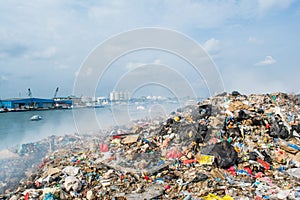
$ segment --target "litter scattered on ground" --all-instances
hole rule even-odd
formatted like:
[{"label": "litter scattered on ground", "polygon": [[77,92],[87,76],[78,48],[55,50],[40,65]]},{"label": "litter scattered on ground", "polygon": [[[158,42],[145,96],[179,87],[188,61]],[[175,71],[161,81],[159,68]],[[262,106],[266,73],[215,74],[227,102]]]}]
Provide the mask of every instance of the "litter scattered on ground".
[{"label": "litter scattered on ground", "polygon": [[151,121],[144,119],[136,121],[132,127],[118,127],[98,134],[90,135],[77,134],[62,136],[52,136],[36,143],[24,144],[16,148],[10,149],[14,157],[1,160],[0,189],[2,199],[42,199],[46,200],[59,199],[180,199],[188,200],[197,199],[211,200],[254,199],[300,199],[300,146],[299,101],[296,96],[279,93],[264,95],[253,95],[245,96],[236,91],[229,94],[224,93],[200,102],[196,105],[190,105],[179,109],[165,118],[159,117]]}]

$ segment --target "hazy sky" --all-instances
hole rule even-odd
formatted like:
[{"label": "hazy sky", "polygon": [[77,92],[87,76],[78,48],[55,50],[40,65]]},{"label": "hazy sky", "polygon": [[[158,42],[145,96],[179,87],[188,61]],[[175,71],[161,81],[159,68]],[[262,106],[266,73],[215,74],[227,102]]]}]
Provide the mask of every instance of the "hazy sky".
[{"label": "hazy sky", "polygon": [[[0,99],[13,97],[26,96],[29,87],[34,97],[52,97],[57,86],[60,87],[59,96],[65,96],[73,94],[73,85],[81,65],[95,47],[109,38],[122,32],[138,28],[149,27],[158,27],[170,29],[183,33],[202,45],[217,66],[227,91],[238,90],[243,93],[264,93],[278,91],[300,93],[300,86],[300,58],[298,54],[300,45],[300,1],[292,0],[273,0],[191,1],[164,0],[152,1],[120,1],[54,0],[32,1],[12,0],[8,1],[0,1]],[[125,56],[114,63],[106,74],[99,82],[101,86],[96,95],[106,95],[126,71],[143,64],[154,63],[161,65],[181,65],[188,65],[175,56],[162,52],[145,50]],[[188,70],[184,70],[183,74],[195,83],[197,92],[205,91],[205,81],[198,80],[193,73]],[[156,86],[149,86],[144,90],[154,95]]]}]

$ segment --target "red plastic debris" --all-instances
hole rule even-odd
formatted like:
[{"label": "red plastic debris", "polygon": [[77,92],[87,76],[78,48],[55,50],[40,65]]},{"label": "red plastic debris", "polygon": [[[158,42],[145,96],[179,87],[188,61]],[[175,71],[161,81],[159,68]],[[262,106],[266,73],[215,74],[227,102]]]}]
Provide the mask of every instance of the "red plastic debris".
[{"label": "red plastic debris", "polygon": [[194,159],[190,159],[192,160],[185,160],[184,159],[183,164],[190,164],[198,161]]},{"label": "red plastic debris", "polygon": [[235,169],[234,166],[232,166],[226,170],[234,176],[238,175],[237,174]]},{"label": "red plastic debris", "polygon": [[265,175],[261,172],[258,172],[255,176],[255,178],[261,178]]},{"label": "red plastic debris", "polygon": [[29,192],[27,192],[24,197],[25,199],[26,200],[30,199],[29,198]]},{"label": "red plastic debris", "polygon": [[108,152],[109,150],[109,148],[107,144],[102,144],[104,143],[100,144],[100,152]]},{"label": "red plastic debris", "polygon": [[180,158],[182,156],[182,152],[181,154],[177,149],[173,148],[171,148],[166,154],[166,158],[169,159],[173,159]]},{"label": "red plastic debris", "polygon": [[270,168],[270,164],[266,162],[259,158],[257,158],[257,162],[261,164],[265,169],[265,170],[269,170]]},{"label": "red plastic debris", "polygon": [[244,166],[244,169],[248,174],[253,175],[253,173],[250,167],[246,166],[245,168]]},{"label": "red plastic debris", "polygon": [[255,196],[255,200],[264,200],[264,198],[259,196]]},{"label": "red plastic debris", "polygon": [[217,142],[217,138],[213,138],[209,141],[210,143],[211,144],[216,144]]},{"label": "red plastic debris", "polygon": [[165,188],[165,190],[167,190],[171,188],[171,186],[170,185],[166,185]]},{"label": "red plastic debris", "polygon": [[122,137],[118,135],[115,135],[114,134],[113,139],[120,139]]}]

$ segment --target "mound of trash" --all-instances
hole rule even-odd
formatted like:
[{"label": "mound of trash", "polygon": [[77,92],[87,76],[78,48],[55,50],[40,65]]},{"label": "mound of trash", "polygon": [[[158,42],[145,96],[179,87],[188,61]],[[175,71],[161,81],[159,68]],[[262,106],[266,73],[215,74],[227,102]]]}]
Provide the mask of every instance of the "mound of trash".
[{"label": "mound of trash", "polygon": [[[235,199],[300,199],[300,146],[299,101],[297,96],[280,93],[247,96],[235,91],[229,94],[224,93],[205,100],[195,105],[190,105],[173,112],[166,118],[161,117],[155,120],[137,120],[132,127],[120,127],[93,135],[81,135],[53,136],[31,146],[26,145],[17,150],[11,150],[20,155],[18,159],[29,158],[33,154],[43,155],[43,159],[32,161],[37,165],[30,166],[26,163],[27,171],[24,178],[13,184],[2,183],[2,199],[41,199],[45,200],[64,199],[180,199],[188,200],[195,199],[213,200],[218,199],[228,200]],[[2,174],[2,180],[10,181],[11,174]]]}]

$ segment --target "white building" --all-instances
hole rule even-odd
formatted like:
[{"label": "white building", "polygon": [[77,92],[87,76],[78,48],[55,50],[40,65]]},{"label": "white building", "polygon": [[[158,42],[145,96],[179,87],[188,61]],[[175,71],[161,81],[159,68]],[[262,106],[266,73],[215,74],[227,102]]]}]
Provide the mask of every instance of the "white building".
[{"label": "white building", "polygon": [[125,91],[113,91],[111,92],[110,93],[110,101],[125,101],[129,100],[129,92]]},{"label": "white building", "polygon": [[109,103],[109,99],[105,97],[97,97],[97,103],[100,105],[107,105]]}]

